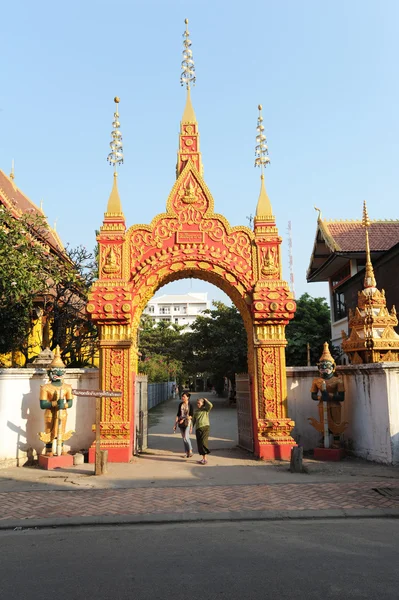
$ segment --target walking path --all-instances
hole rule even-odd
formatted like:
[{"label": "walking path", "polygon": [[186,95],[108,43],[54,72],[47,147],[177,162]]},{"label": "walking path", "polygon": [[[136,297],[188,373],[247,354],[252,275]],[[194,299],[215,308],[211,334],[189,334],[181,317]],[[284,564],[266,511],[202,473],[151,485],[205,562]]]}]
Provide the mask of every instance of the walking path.
[{"label": "walking path", "polygon": [[[209,465],[204,466],[197,464],[198,455],[188,460],[182,458],[184,454],[181,436],[172,432],[178,400],[171,401],[150,412],[149,449],[129,464],[109,464],[109,474],[99,477],[94,477],[92,464],[47,472],[34,468],[0,469],[0,528],[105,523],[147,522],[193,520],[256,519],[399,516],[399,469],[349,458],[339,463],[323,463],[309,459],[305,461],[308,473],[290,474],[287,463],[257,461],[248,453],[237,448],[236,408],[228,407],[226,401],[208,396],[216,404],[211,414],[211,428]],[[383,488],[395,489],[398,495],[384,495],[374,490]],[[199,395],[193,396],[194,403]]]}]

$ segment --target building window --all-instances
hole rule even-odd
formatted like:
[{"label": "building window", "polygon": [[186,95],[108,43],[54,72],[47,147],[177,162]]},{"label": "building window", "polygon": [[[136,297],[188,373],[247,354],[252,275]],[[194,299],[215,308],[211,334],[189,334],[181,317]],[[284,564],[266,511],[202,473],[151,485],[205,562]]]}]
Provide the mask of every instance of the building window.
[{"label": "building window", "polygon": [[180,312],[180,306],[175,306],[174,308],[174,312]]},{"label": "building window", "polygon": [[148,313],[154,313],[154,307],[153,305],[150,305],[147,307]]},{"label": "building window", "polygon": [[179,319],[177,318],[174,319],[175,324],[178,324],[179,323]]},{"label": "building window", "polygon": [[334,316],[334,321],[337,321],[346,317],[347,313],[344,294],[339,292],[334,292],[333,296]]},{"label": "building window", "polygon": [[160,307],[159,309],[159,313],[162,314],[170,314],[170,307]]}]

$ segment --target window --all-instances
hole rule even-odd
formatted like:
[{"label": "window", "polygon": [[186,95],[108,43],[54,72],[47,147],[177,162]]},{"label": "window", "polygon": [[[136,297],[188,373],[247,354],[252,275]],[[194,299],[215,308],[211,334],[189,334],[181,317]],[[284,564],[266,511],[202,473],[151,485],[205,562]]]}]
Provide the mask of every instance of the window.
[{"label": "window", "polygon": [[334,321],[337,321],[346,317],[347,315],[347,311],[345,301],[345,297],[343,293],[338,292],[334,292],[333,297],[334,317]]},{"label": "window", "polygon": [[159,313],[162,314],[170,314],[170,307],[160,307],[159,309]]},{"label": "window", "polygon": [[174,319],[175,324],[178,324],[179,323],[179,319],[177,318]]},{"label": "window", "polygon": [[148,313],[154,313],[154,306],[152,305],[148,305],[147,309],[148,311]]},{"label": "window", "polygon": [[180,312],[180,306],[174,306],[174,312]]}]

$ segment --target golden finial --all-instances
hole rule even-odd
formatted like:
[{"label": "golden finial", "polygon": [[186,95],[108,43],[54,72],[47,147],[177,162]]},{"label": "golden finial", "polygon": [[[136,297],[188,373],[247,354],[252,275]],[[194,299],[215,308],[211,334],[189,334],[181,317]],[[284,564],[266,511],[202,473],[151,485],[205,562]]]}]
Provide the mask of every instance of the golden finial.
[{"label": "golden finial", "polygon": [[318,210],[318,221],[321,221],[321,217],[322,213],[321,209],[315,206],[314,207],[314,208],[317,212]]},{"label": "golden finial", "polygon": [[181,85],[184,86],[185,85],[187,90],[189,90],[191,86],[195,85],[196,78],[195,73],[195,67],[191,47],[192,43],[189,37],[188,23],[188,19],[186,17],[185,22],[186,28],[183,34],[183,47],[183,60],[181,64],[182,71],[180,79]]},{"label": "golden finial", "polygon": [[111,151],[108,155],[107,159],[110,165],[114,165],[114,174],[117,175],[117,165],[123,164],[124,160],[123,152],[122,139],[122,135],[119,128],[120,126],[119,118],[118,105],[120,101],[120,98],[116,96],[114,99],[115,105],[114,120],[112,124],[113,130],[111,133],[112,140],[110,143]]},{"label": "golden finial", "polygon": [[270,160],[268,154],[268,149],[266,137],[264,133],[264,129],[262,113],[262,105],[259,103],[258,108],[259,112],[257,124],[257,133],[256,140],[257,144],[255,150],[255,166],[261,166],[261,173],[263,176],[263,170],[266,165],[270,163]]},{"label": "golden finial", "polygon": [[9,176],[12,181],[14,181],[15,177],[14,166],[14,159],[12,159],[12,164],[11,171]]},{"label": "golden finial", "polygon": [[268,149],[266,137],[264,133],[264,129],[262,113],[262,106],[260,103],[258,106],[259,113],[257,123],[257,133],[256,140],[257,144],[255,150],[255,167],[257,166],[261,168],[261,188],[256,211],[256,217],[272,217],[272,209],[270,200],[267,194],[264,182],[264,167],[271,162],[268,155]]},{"label": "golden finial", "polygon": [[374,274],[373,267],[371,262],[369,240],[369,235],[368,230],[371,225],[367,210],[366,200],[363,204],[363,215],[362,224],[365,229],[366,235],[366,261],[364,283],[364,288],[376,288],[376,282]]},{"label": "golden finial", "polygon": [[123,164],[124,160],[122,140],[122,135],[120,129],[118,106],[120,99],[117,95],[114,99],[115,105],[114,119],[112,124],[113,128],[111,134],[112,140],[110,143],[111,151],[108,155],[107,159],[110,165],[113,165],[114,169],[114,178],[113,185],[108,202],[106,214],[122,214],[122,208],[117,185],[117,166]]}]

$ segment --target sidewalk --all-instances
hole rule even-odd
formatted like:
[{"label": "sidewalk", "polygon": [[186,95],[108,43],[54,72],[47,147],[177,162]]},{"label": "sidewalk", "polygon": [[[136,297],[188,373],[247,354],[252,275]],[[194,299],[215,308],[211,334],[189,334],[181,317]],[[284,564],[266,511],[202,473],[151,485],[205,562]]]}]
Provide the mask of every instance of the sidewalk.
[{"label": "sidewalk", "polygon": [[[180,435],[171,433],[178,401],[170,401],[151,412],[149,450],[129,464],[109,464],[109,474],[99,477],[93,476],[93,464],[47,472],[36,468],[16,468],[0,470],[0,528],[117,523],[164,522],[168,521],[349,517],[399,517],[399,468],[380,465],[357,459],[348,458],[338,463],[323,463],[309,459],[304,461],[309,473],[290,474],[287,463],[257,461],[249,454],[236,447],[236,410],[226,406],[225,402],[209,396],[216,403],[211,415],[211,432],[210,445],[212,452],[207,466],[197,464],[198,455],[189,460],[183,459],[183,445]],[[396,496],[378,494],[375,488],[389,488],[397,492]]]}]

